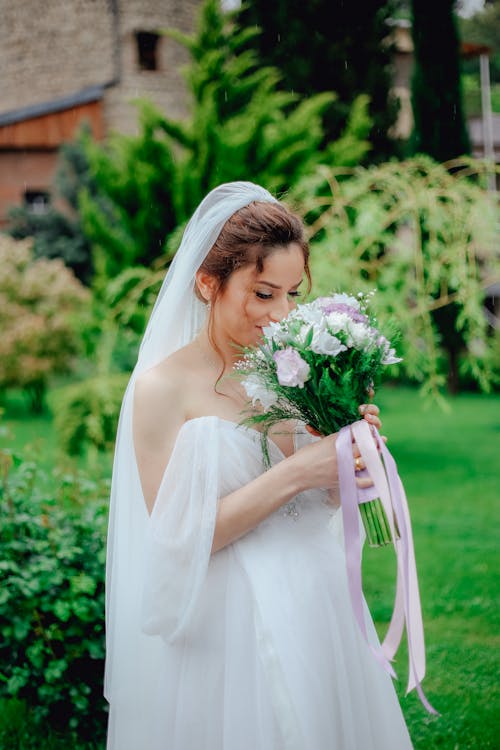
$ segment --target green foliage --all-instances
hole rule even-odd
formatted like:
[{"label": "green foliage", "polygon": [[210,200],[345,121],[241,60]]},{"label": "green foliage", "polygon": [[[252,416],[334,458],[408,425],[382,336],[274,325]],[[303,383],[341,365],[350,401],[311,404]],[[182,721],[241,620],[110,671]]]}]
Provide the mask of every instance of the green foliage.
[{"label": "green foliage", "polygon": [[50,405],[55,417],[55,426],[62,449],[70,455],[81,455],[90,446],[100,451],[109,451],[114,443],[121,403],[128,379],[128,374],[119,373],[111,375],[104,375],[56,389],[51,393]]},{"label": "green foliage", "polygon": [[371,122],[367,114],[368,101],[365,97],[355,100],[339,145],[333,144],[323,153],[320,146],[324,139],[322,115],[333,99],[333,94],[325,93],[303,99],[294,94],[277,90],[279,75],[275,69],[261,66],[256,53],[245,48],[255,29],[237,30],[228,15],[221,12],[218,0],[208,0],[202,4],[196,33],[190,37],[174,31],[168,32],[188,49],[190,57],[186,78],[191,101],[191,116],[182,123],[169,119],[147,102],[140,102],[140,135],[134,136],[114,135],[105,146],[87,144],[87,153],[100,194],[98,200],[86,191],[80,197],[80,209],[86,233],[93,245],[96,270],[106,280],[134,264],[148,264],[160,255],[171,256],[170,236],[184,224],[208,190],[225,181],[244,179],[260,182],[279,195],[321,163],[353,165],[370,149],[366,139]]},{"label": "green foliage", "polygon": [[[461,38],[466,42],[489,46],[491,50],[490,57],[490,75],[492,83],[500,83],[500,0],[494,0],[486,4],[469,18],[459,18]],[[477,73],[479,64],[478,59],[476,58],[465,63],[464,67],[467,73]],[[494,111],[500,111],[500,109],[494,109]]]},{"label": "green foliage", "polygon": [[33,259],[31,240],[14,240],[6,235],[0,235],[0,327],[2,331],[0,342],[0,388],[23,386],[30,396],[33,409],[40,410],[45,389],[49,378],[54,374],[70,372],[79,351],[79,312],[81,314],[89,294],[60,259]]},{"label": "green foliage", "polygon": [[[90,137],[85,127],[75,141],[63,144],[59,149],[58,162],[53,188],[53,194],[51,204],[46,213],[36,213],[28,206],[16,206],[9,211],[7,230],[15,239],[33,238],[33,246],[35,257],[55,258],[60,257],[82,282],[88,284],[92,274],[91,245],[84,234],[78,210],[78,195],[81,190],[85,189],[93,195],[95,191],[89,172],[89,166],[83,143]],[[62,210],[54,205],[54,201],[65,206]]]},{"label": "green foliage", "polygon": [[[392,83],[392,50],[387,41],[389,29],[387,22],[393,15],[395,8],[394,1],[365,0],[361,12],[358,3],[333,3],[328,0],[311,0],[307,3],[287,0],[276,0],[272,3],[262,0],[254,0],[245,4],[237,17],[238,28],[245,29],[258,27],[261,32],[249,38],[248,47],[256,52],[262,64],[273,66],[280,71],[281,79],[278,86],[284,91],[293,91],[307,97],[320,92],[335,92],[336,96],[323,115],[326,142],[338,139],[348,119],[353,100],[361,95],[367,98],[371,123],[363,138],[368,137],[373,146],[368,158],[380,159],[394,154],[395,145],[387,135],[397,116],[397,103],[389,94]],[[357,164],[368,157],[365,149]]]},{"label": "green foliage", "polygon": [[412,0],[412,34],[414,46],[414,65],[412,81],[412,102],[414,121],[414,128],[410,141],[410,147],[413,154],[424,153],[441,162],[457,158],[470,153],[470,143],[465,123],[460,75],[459,40],[454,12],[455,0],[442,0],[438,4],[427,0]]},{"label": "green foliage", "polygon": [[498,247],[498,206],[494,197],[479,185],[488,169],[482,162],[470,160],[454,164],[454,173],[424,156],[403,162],[393,162],[367,169],[359,168],[350,172],[324,169],[304,182],[296,195],[310,229],[314,293],[327,294],[334,290],[351,292],[377,290],[372,304],[383,326],[393,322],[401,331],[401,355],[405,360],[394,370],[420,383],[425,391],[437,394],[448,379],[448,386],[453,389],[458,385],[457,367],[461,368],[460,377],[473,381],[485,390],[498,381],[499,371],[494,369],[494,339],[483,309],[486,287],[500,279]]},{"label": "green foliage", "polygon": [[63,475],[56,477],[57,492],[49,488],[48,477],[38,470],[35,464],[16,460],[5,451],[1,456],[0,512],[2,520],[0,542],[0,698],[24,700],[30,707],[30,714],[39,725],[49,724],[52,728],[73,730],[81,738],[102,739],[105,726],[105,707],[102,692],[104,648],[104,543],[107,518],[106,496],[109,488],[99,486],[88,478]]}]

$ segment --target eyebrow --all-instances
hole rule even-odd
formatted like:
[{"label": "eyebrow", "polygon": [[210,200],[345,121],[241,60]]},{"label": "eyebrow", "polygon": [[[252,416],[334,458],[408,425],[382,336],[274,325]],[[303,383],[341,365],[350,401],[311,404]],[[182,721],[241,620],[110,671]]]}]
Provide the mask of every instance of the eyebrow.
[{"label": "eyebrow", "polygon": [[[260,284],[265,285],[274,289],[280,290],[281,286],[272,283],[264,280],[258,280],[257,283]],[[294,285],[293,284],[291,288],[298,286],[302,283],[302,279]]]}]

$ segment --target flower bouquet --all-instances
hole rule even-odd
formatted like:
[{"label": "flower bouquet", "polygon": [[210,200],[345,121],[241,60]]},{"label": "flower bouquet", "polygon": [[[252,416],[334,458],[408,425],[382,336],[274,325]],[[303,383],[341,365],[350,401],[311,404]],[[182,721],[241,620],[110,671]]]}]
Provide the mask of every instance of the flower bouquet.
[{"label": "flower bouquet", "polygon": [[[294,419],[304,422],[322,435],[335,433],[359,419],[358,405],[364,403],[370,390],[379,380],[384,367],[400,361],[389,341],[377,328],[377,321],[369,312],[369,303],[374,292],[354,296],[339,293],[326,297],[320,297],[309,303],[298,305],[282,322],[269,324],[264,330],[264,339],[258,347],[247,349],[237,368],[238,374],[243,377],[243,384],[254,406],[260,401],[263,411],[244,418],[243,423],[249,425],[259,424],[263,429],[263,446],[265,462],[269,465],[266,436],[271,426],[283,420]],[[380,546],[392,542],[391,526],[399,534],[393,518],[389,524],[383,505],[372,488],[358,491],[359,507],[369,546]]]}]

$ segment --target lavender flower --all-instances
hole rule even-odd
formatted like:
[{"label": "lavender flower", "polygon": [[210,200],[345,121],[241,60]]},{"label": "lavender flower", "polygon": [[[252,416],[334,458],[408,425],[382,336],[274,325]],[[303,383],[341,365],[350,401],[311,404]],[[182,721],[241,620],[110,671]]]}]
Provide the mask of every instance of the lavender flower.
[{"label": "lavender flower", "polygon": [[291,347],[284,348],[286,349],[276,351],[273,356],[277,369],[277,377],[279,384],[283,386],[303,388],[305,383],[309,377],[310,371],[309,365],[305,362],[297,351]]}]

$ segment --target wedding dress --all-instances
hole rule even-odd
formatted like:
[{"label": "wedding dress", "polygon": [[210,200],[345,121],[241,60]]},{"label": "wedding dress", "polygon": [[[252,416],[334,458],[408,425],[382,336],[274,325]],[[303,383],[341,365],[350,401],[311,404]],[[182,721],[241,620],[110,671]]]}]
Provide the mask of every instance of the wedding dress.
[{"label": "wedding dress", "polygon": [[[252,201],[275,201],[274,197],[261,187],[244,181],[221,185],[206,196],[189,222],[158,297],[122,405],[114,461],[108,533],[106,583],[106,661],[105,694],[110,706],[107,750],[409,750],[411,744],[391,679],[377,662],[354,619],[347,586],[341,514],[329,502],[325,491],[305,491],[242,538],[211,555],[217,506],[225,496],[257,477],[264,470],[259,432],[214,416],[194,418],[182,425],[158,492],[152,516],[148,515],[141,488],[132,437],[133,397],[137,376],[192,340],[207,314],[193,292],[195,274],[228,217]],[[295,437],[297,449],[313,437],[299,428]],[[369,638],[375,643],[376,635],[368,610],[364,608]],[[273,463],[285,457],[272,441],[269,450]]]},{"label": "wedding dress", "polygon": [[[352,614],[346,579],[340,513],[329,503],[327,493],[316,490],[303,493],[236,542],[209,556],[218,501],[264,471],[259,433],[217,417],[200,417],[183,424],[159,491],[148,532],[141,626],[154,645],[154,657],[137,664],[136,685],[154,682],[154,691],[124,691],[123,701],[111,706],[110,747],[128,750],[406,750],[411,744],[393,685],[364,642]],[[278,447],[270,440],[270,455],[274,462],[284,458]],[[297,431],[296,447],[311,439],[307,432]],[[368,611],[367,624],[372,639],[377,638]]]}]

